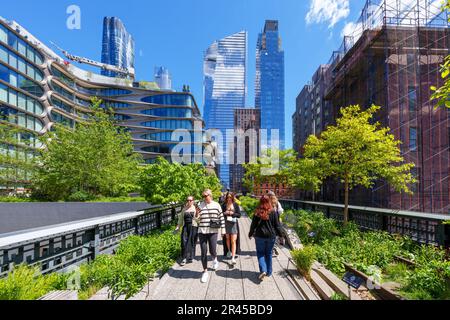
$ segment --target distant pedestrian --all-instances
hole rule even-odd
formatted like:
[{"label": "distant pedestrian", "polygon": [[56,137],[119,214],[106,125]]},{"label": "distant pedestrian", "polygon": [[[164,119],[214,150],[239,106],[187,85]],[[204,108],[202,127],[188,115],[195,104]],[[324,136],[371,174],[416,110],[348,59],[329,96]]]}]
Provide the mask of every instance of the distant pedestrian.
[{"label": "distant pedestrian", "polygon": [[[269,191],[268,195],[269,195],[271,202],[272,206],[274,209],[275,213],[280,221],[281,224],[281,217],[284,212],[284,210],[276,195],[273,191]],[[284,239],[283,237],[279,237],[278,239],[278,243],[283,244],[284,244]],[[275,249],[273,253],[275,255],[277,255],[275,251]]]},{"label": "distant pedestrian", "polygon": [[181,239],[182,259],[181,266],[185,265],[188,261],[190,264],[195,256],[195,249],[197,238],[198,229],[198,225],[196,219],[198,214],[196,209],[194,197],[190,196],[187,198],[187,202],[180,213],[177,226],[175,230],[178,231],[181,227]]},{"label": "distant pedestrian", "polygon": [[235,265],[236,263],[235,256],[236,258],[237,240],[239,232],[238,225],[238,219],[241,217],[240,208],[235,202],[235,198],[233,193],[227,193],[225,198],[225,202],[222,206],[222,210],[225,218],[225,223],[226,233],[224,241],[224,247],[226,247],[226,252],[227,258],[231,258],[231,264]]},{"label": "distant pedestrian", "polygon": [[272,264],[272,252],[275,242],[277,236],[283,236],[282,228],[278,217],[271,203],[269,196],[265,195],[261,197],[261,198],[251,224],[249,234],[249,238],[255,237],[256,246],[256,250],[260,272],[259,278],[262,282],[266,276],[270,277],[273,271]]},{"label": "distant pedestrian", "polygon": [[221,207],[218,202],[213,202],[212,191],[208,189],[203,192],[203,200],[199,205],[199,229],[198,229],[201,248],[201,259],[203,268],[203,272],[201,280],[202,283],[207,283],[209,276],[207,266],[208,259],[207,255],[208,245],[209,247],[210,253],[213,259],[213,264],[212,268],[216,271],[219,267],[219,263],[217,257],[217,244],[218,236],[221,236],[225,234],[225,222]]}]

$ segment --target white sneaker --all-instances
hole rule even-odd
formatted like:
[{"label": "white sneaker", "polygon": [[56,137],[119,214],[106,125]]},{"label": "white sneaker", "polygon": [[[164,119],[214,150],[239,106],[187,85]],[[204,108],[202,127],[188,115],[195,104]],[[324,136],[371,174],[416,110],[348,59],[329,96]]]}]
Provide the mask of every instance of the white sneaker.
[{"label": "white sneaker", "polygon": [[206,283],[208,281],[209,275],[207,271],[203,272],[201,280],[202,283]]},{"label": "white sneaker", "polygon": [[217,259],[213,261],[213,267],[212,267],[214,271],[218,270],[219,266],[219,263]]},{"label": "white sneaker", "polygon": [[235,257],[233,257],[231,261],[231,264],[235,265],[237,263],[235,259]]}]

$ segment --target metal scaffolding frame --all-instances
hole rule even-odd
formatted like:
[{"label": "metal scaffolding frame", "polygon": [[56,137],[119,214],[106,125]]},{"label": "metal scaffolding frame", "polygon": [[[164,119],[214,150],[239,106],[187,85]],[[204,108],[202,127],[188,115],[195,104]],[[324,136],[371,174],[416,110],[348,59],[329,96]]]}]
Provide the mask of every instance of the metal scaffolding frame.
[{"label": "metal scaffolding frame", "polygon": [[[325,97],[332,102],[334,120],[338,117],[340,108],[352,104],[359,104],[365,108],[373,104],[383,106],[376,120],[389,127],[396,138],[402,141],[401,150],[406,161],[415,163],[419,184],[414,187],[415,195],[411,196],[393,192],[386,183],[380,181],[372,190],[360,189],[353,191],[353,203],[379,207],[430,212],[450,213],[450,182],[449,178],[450,164],[450,112],[445,109],[434,109],[435,105],[430,101],[431,86],[441,86],[442,82],[439,71],[444,59],[450,52],[450,32],[447,12],[441,10],[441,0],[385,0],[379,1],[367,0],[358,21],[354,26],[353,33],[344,37],[341,47],[333,53],[329,61],[328,78],[329,84]],[[337,193],[338,187],[326,188],[333,194],[324,195],[324,200],[340,201],[341,195]]]}]

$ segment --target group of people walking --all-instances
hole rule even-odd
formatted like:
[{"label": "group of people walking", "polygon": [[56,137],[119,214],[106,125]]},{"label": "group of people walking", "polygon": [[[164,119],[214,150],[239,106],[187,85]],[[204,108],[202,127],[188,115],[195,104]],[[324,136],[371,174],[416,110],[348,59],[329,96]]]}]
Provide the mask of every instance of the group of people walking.
[{"label": "group of people walking", "polygon": [[[197,204],[192,196],[188,197],[185,205],[179,216],[176,231],[181,231],[182,266],[192,262],[195,256],[197,242],[200,241],[201,259],[203,270],[201,282],[205,283],[209,280],[208,265],[208,249],[213,261],[212,268],[215,272],[219,267],[217,248],[219,236],[223,238],[224,256],[231,260],[231,265],[236,265],[236,259],[240,249],[240,239],[239,220],[241,212],[236,195],[230,192],[225,193],[223,204],[214,201],[212,191],[208,189],[202,193],[203,201]],[[272,275],[272,255],[277,236],[282,238],[283,234],[280,221],[280,215],[284,212],[273,191],[266,195],[262,196],[253,218],[248,235],[250,239],[255,238],[256,250],[260,272],[259,277],[261,281]]]}]

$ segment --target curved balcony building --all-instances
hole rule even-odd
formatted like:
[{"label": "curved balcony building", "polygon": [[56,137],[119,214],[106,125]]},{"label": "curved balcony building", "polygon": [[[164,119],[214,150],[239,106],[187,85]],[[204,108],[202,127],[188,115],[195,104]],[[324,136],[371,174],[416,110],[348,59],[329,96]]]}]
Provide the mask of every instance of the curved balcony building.
[{"label": "curved balcony building", "polygon": [[[119,125],[127,128],[132,137],[136,152],[141,154],[147,163],[151,163],[159,155],[171,161],[171,151],[181,140],[172,140],[172,131],[185,128],[193,136],[194,127],[202,132],[204,124],[194,98],[189,92],[160,91],[156,85],[149,90],[149,83],[138,83],[125,79],[107,77],[81,69],[65,61],[40,42],[15,22],[0,19],[0,120],[9,121],[28,130],[32,139],[50,130],[56,122],[75,129],[78,123],[87,119],[91,111],[90,102],[93,97],[101,98],[104,107],[112,108]],[[203,141],[191,145],[192,153],[201,154]]]}]

